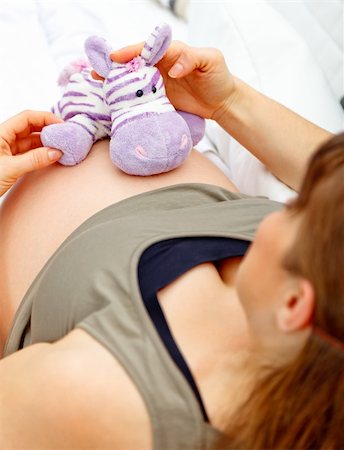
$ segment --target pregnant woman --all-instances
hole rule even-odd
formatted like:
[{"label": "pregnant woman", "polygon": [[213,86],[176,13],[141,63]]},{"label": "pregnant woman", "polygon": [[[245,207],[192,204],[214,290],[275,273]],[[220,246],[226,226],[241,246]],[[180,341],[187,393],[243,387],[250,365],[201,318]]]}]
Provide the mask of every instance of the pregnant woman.
[{"label": "pregnant woman", "polygon": [[[242,195],[220,171],[195,151],[182,166],[171,172],[150,177],[131,177],[109,163],[107,141],[97,142],[85,162],[70,168],[55,164],[23,176],[7,195],[0,209],[0,319],[1,345],[4,358],[0,362],[0,448],[71,449],[134,449],[343,448],[344,347],[344,285],[340,269],[344,264],[344,187],[344,135],[334,137],[244,84],[230,74],[219,51],[211,49],[196,49],[174,42],[159,67],[164,77],[168,95],[176,108],[213,119],[266,164],[281,179],[300,192],[299,198],[286,208],[274,201]],[[10,121],[0,129],[8,155],[0,155],[0,182],[7,187],[29,169],[14,174],[12,166],[25,155],[17,155],[19,134],[6,137]],[[112,55],[118,61],[127,61],[140,52],[140,46],[132,46]]]}]

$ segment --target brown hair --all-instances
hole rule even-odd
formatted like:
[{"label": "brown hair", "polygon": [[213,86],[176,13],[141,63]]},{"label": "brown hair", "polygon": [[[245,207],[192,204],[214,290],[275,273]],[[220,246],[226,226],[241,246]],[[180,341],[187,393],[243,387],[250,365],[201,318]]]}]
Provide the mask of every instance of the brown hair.
[{"label": "brown hair", "polygon": [[291,250],[283,262],[286,269],[309,280],[314,287],[316,303],[313,320],[314,328],[303,349],[294,361],[283,367],[271,369],[263,375],[257,383],[252,393],[229,424],[227,436],[217,444],[217,449],[344,449],[344,133],[334,137],[323,145],[312,157],[298,198],[288,208],[301,216],[300,229]]}]

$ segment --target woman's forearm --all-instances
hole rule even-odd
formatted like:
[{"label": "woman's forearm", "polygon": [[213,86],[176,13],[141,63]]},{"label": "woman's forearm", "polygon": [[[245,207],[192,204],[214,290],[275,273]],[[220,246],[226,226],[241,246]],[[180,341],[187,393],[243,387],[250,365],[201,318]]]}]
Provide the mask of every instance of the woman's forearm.
[{"label": "woman's forearm", "polygon": [[298,190],[309,158],[318,146],[332,136],[329,132],[317,126],[273,100],[260,93],[240,80],[236,79],[237,87],[236,94],[228,104],[214,118],[219,124],[223,128],[255,156],[276,176],[293,189]]}]

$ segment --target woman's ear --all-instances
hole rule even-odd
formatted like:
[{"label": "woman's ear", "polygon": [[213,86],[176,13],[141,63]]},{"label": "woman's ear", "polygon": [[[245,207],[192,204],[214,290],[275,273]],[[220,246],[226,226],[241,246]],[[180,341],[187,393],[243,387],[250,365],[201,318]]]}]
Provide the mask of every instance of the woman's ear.
[{"label": "woman's ear", "polygon": [[304,278],[295,280],[295,284],[290,289],[282,307],[277,311],[277,325],[280,330],[286,333],[301,330],[308,327],[312,321],[315,305],[315,300],[314,289],[311,283]]}]

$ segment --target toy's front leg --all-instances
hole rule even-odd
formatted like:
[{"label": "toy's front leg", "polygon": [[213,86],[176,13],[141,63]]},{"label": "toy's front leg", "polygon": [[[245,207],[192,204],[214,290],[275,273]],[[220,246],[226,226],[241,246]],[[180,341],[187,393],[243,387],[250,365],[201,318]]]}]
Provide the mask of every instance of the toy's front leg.
[{"label": "toy's front leg", "polygon": [[184,119],[188,126],[189,127],[192,141],[192,144],[195,145],[203,138],[205,131],[205,120],[201,117],[194,114],[178,110],[176,112]]},{"label": "toy's front leg", "polygon": [[60,124],[55,124],[44,127],[41,133],[41,138],[43,145],[59,149],[63,152],[63,155],[58,162],[64,165],[71,166],[79,163],[86,158],[94,142],[102,137],[107,135],[106,130],[95,119],[84,114],[77,114],[67,121]]}]

